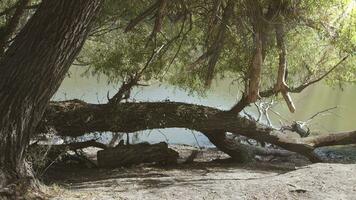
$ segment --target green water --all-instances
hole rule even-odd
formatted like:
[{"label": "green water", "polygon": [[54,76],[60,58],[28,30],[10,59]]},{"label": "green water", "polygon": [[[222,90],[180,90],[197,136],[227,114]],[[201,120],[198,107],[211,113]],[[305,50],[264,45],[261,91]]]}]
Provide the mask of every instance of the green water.
[{"label": "green water", "polygon": [[[280,122],[289,123],[295,120],[304,121],[308,119],[314,114],[320,111],[336,106],[337,108],[318,116],[312,120],[309,126],[313,132],[323,134],[338,131],[344,131],[356,129],[356,85],[347,85],[342,89],[329,87],[322,83],[318,83],[299,94],[292,95],[297,110],[293,114],[289,112],[284,102],[280,102],[273,107],[273,111],[278,112],[282,117],[276,115],[271,111],[269,115],[274,126],[279,126]],[[154,83],[147,87],[135,89],[132,93],[132,97],[138,101],[161,101],[167,99],[171,101],[175,101],[199,104],[215,107],[222,109],[228,109],[237,102],[238,86],[231,85],[231,81],[219,81],[214,83],[212,88],[205,97],[190,95],[185,91],[180,90],[167,85],[161,85]],[[59,90],[54,97],[55,100],[61,100],[77,98],[92,103],[105,103],[107,98],[107,92],[113,95],[120,85],[107,84],[107,80],[103,77],[99,78],[93,77],[82,77],[83,68],[71,68],[70,77],[66,77]],[[196,145],[198,140],[199,145],[209,145],[208,141],[203,135],[196,133],[192,134],[191,130],[177,129],[166,129],[162,130],[144,131],[140,136],[140,140],[145,140],[151,142],[163,141],[168,139],[170,143],[182,143]],[[254,106],[247,109],[255,115],[258,115]],[[104,134],[102,138],[110,139],[111,134]]]}]

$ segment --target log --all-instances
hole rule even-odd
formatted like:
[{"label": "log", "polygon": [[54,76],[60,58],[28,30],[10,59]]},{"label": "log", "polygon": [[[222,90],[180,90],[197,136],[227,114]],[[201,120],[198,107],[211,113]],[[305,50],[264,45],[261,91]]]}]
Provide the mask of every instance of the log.
[{"label": "log", "polygon": [[[60,102],[51,102],[45,114],[41,125],[37,128],[38,132],[45,132],[49,127],[55,129],[58,135],[75,137],[94,132],[103,132],[107,131],[128,133],[143,130],[166,128],[185,128],[201,132],[207,136],[221,150],[231,155],[236,152],[244,148],[221,148],[227,145],[224,138],[211,136],[211,133],[218,133],[223,134],[227,132],[238,135],[242,135],[261,142],[267,142],[283,148],[283,149],[303,155],[313,162],[321,162],[320,158],[315,154],[314,149],[325,146],[356,144],[356,131],[345,132],[302,138],[291,137],[281,131],[254,121],[243,117],[236,113],[205,106],[176,102],[149,102],[127,103],[121,103],[113,105],[103,104],[89,104],[79,100],[72,100]],[[241,154],[240,151],[236,155]]]},{"label": "log", "polygon": [[113,148],[108,148],[97,152],[98,167],[111,168],[119,167],[123,166],[127,166],[144,163],[153,163],[168,164],[172,164],[176,163],[179,156],[178,152],[175,151],[169,148],[166,142],[162,142],[155,144],[144,143],[125,145],[119,145]]}]

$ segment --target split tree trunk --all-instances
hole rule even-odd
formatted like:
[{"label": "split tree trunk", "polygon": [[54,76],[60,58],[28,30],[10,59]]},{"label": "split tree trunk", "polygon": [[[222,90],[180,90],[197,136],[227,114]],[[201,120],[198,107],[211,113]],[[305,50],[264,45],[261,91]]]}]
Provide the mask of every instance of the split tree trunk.
[{"label": "split tree trunk", "polygon": [[72,101],[56,102],[52,102],[46,112],[43,120],[38,130],[44,132],[46,126],[56,129],[59,135],[74,137],[97,131],[100,132],[110,131],[115,132],[133,132],[144,130],[166,128],[185,128],[202,132],[221,150],[236,158],[245,158],[249,156],[243,153],[249,150],[243,146],[229,145],[225,137],[219,136],[227,132],[248,137],[263,142],[267,142],[281,147],[287,150],[298,153],[307,157],[313,162],[319,162],[320,160],[314,152],[315,148],[324,146],[356,144],[356,131],[311,137],[303,138],[296,138],[272,128],[242,117],[233,112],[228,112],[205,106],[174,102],[150,102],[132,103],[106,104],[90,104],[77,100]]},{"label": "split tree trunk", "polygon": [[0,62],[0,165],[0,188],[6,187],[9,183],[18,182],[30,175],[25,166],[24,155],[29,142],[30,136],[41,119],[44,111],[50,99],[57,90],[75,57],[80,50],[87,36],[90,24],[99,9],[101,0],[43,0],[33,17],[28,22],[15,39],[13,43],[9,48]]}]

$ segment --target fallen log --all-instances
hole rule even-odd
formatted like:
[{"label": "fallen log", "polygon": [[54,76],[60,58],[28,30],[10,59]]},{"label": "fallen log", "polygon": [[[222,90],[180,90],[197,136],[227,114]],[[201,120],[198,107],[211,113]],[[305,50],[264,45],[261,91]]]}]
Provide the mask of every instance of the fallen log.
[{"label": "fallen log", "polygon": [[171,102],[151,102],[129,103],[107,104],[89,104],[79,100],[70,100],[72,101],[52,102],[47,109],[42,122],[38,130],[42,132],[50,127],[56,130],[59,135],[75,137],[83,135],[87,133],[111,131],[114,132],[134,132],[142,130],[165,128],[185,128],[202,132],[220,149],[232,156],[233,151],[238,152],[235,157],[244,157],[239,155],[243,154],[242,148],[236,148],[232,151],[224,137],[211,137],[212,134],[224,134],[227,132],[248,137],[263,142],[267,142],[278,146],[290,151],[298,153],[305,156],[313,162],[321,162],[320,158],[314,153],[315,149],[322,146],[343,145],[352,144],[356,143],[356,131],[302,138],[293,137],[273,128],[243,117],[233,112],[225,111],[210,107],[185,103]]},{"label": "fallen log", "polygon": [[119,145],[113,148],[108,148],[97,152],[98,167],[108,167],[110,168],[123,166],[127,166],[144,163],[150,163],[171,164],[176,163],[179,156],[178,152],[175,151],[169,148],[166,142],[163,142],[155,144],[144,143],[124,145]]}]

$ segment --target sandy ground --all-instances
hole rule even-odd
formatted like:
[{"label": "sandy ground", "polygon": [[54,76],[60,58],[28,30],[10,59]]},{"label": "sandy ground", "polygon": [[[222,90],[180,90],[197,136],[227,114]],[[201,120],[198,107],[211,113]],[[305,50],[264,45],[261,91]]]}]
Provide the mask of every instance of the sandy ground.
[{"label": "sandy ground", "polygon": [[[247,164],[240,164],[209,162],[210,159],[227,157],[215,150],[204,150],[198,157],[194,163],[169,166],[140,165],[128,168],[106,169],[86,169],[74,166],[65,168],[55,167],[47,172],[45,180],[49,183],[49,190],[54,200],[71,199],[86,199],[91,200],[114,199],[177,199],[183,200],[187,199],[257,199],[328,199],[332,200],[343,199],[356,200],[356,164],[345,164],[329,163],[311,164],[300,158],[293,158],[293,162],[286,160],[261,161]],[[180,148],[181,155],[186,155],[194,148],[188,147]]]}]

